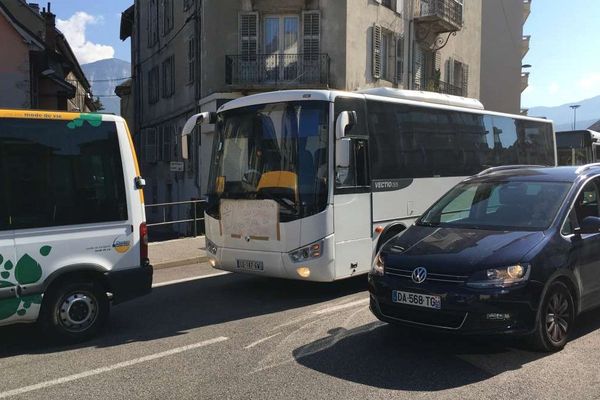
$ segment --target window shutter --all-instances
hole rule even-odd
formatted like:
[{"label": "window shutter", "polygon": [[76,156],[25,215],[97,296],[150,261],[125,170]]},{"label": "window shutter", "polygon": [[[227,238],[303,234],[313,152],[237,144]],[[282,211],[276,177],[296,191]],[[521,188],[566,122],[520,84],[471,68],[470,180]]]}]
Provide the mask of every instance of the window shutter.
[{"label": "window shutter", "polygon": [[403,84],[404,80],[404,37],[401,36],[396,42],[396,83]]},{"label": "window shutter", "polygon": [[254,61],[258,52],[258,13],[247,13],[245,14],[240,14],[239,21],[240,54],[244,61]]},{"label": "window shutter", "polygon": [[308,61],[316,61],[320,52],[320,13],[313,11],[303,12],[303,47],[304,59]]},{"label": "window shutter", "polygon": [[462,87],[463,95],[464,97],[468,97],[468,88],[469,70],[469,66],[463,63],[462,68],[462,74],[463,72],[462,81]]},{"label": "window shutter", "polygon": [[419,90],[423,90],[422,83],[424,63],[424,58],[423,51],[419,45],[415,45],[414,52],[414,85],[415,89]]},{"label": "window shutter", "polygon": [[446,74],[446,82],[452,85],[455,85],[454,72],[454,59],[450,57],[447,61]]},{"label": "window shutter", "polygon": [[373,49],[372,60],[372,74],[375,79],[381,79],[382,61],[382,48],[381,50],[382,42],[382,30],[381,26],[375,25],[373,27],[373,32],[372,45]]},{"label": "window shutter", "polygon": [[441,71],[441,55],[439,51],[435,51],[434,54],[434,72],[437,71]]}]

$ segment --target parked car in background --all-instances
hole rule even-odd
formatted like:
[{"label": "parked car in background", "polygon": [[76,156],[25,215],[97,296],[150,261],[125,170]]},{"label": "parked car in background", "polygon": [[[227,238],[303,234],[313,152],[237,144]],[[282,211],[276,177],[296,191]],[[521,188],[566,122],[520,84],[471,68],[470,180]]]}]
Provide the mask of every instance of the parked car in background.
[{"label": "parked car in background", "polygon": [[571,332],[576,315],[600,305],[600,219],[598,198],[600,187],[600,163],[579,167],[534,168],[522,166],[493,168],[463,181],[441,198],[410,228],[387,242],[376,257],[369,277],[370,309],[380,320],[392,323],[462,333],[527,335],[538,350],[555,351],[563,348]]},{"label": "parked car in background", "polygon": [[144,182],[140,175],[135,152],[127,126],[122,118],[109,115],[21,110],[0,110],[0,325],[39,322],[46,333],[61,339],[80,340],[93,336],[108,318],[110,300],[116,304],[150,292],[152,280],[152,267],[148,261],[147,234],[142,186]]}]

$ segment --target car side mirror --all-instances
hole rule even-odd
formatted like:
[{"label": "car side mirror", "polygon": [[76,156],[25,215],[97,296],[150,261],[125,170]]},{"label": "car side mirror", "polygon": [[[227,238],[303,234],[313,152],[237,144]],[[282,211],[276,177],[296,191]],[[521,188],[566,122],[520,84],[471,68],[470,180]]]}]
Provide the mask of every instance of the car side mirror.
[{"label": "car side mirror", "polygon": [[581,234],[593,234],[600,233],[600,217],[588,216],[582,222],[579,229],[575,232]]}]

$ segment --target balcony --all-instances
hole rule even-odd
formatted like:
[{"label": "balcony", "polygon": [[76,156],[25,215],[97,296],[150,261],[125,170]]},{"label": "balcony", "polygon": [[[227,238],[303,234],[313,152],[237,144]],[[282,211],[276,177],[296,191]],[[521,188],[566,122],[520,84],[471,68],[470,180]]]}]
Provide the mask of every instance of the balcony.
[{"label": "balcony", "polygon": [[421,79],[420,82],[415,81],[414,86],[415,90],[419,90],[433,92],[458,96],[466,97],[467,95],[462,87],[458,86],[439,80],[432,78],[428,78],[426,79]]},{"label": "balcony", "polygon": [[232,55],[226,56],[226,84],[235,90],[263,90],[287,88],[327,88],[329,84],[329,75],[330,59],[328,54],[319,54],[306,53],[302,54],[268,54]]},{"label": "balcony", "polygon": [[531,12],[531,1],[533,0],[523,0],[524,11],[523,20],[523,24],[525,24]]},{"label": "balcony", "polygon": [[522,53],[521,58],[524,58],[525,56],[528,52],[530,48],[530,41],[531,35],[526,35],[522,37]]},{"label": "balcony", "polygon": [[528,86],[529,72],[522,72],[521,75],[521,92],[523,92]]},{"label": "balcony", "polygon": [[415,17],[415,22],[422,26],[427,26],[427,29],[435,34],[447,32],[455,32],[461,30],[463,23],[463,5],[455,0],[421,0],[419,12]]}]

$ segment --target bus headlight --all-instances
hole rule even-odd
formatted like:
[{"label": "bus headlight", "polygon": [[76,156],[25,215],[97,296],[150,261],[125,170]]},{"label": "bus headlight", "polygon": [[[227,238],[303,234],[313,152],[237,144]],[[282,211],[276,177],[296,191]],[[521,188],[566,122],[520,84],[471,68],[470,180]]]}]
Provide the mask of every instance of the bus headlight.
[{"label": "bus headlight", "polygon": [[207,251],[213,255],[216,255],[217,253],[217,245],[208,239],[206,239],[206,247]]},{"label": "bus headlight", "polygon": [[301,262],[317,258],[321,256],[323,245],[322,241],[299,249],[289,253],[291,260],[295,263]]}]

